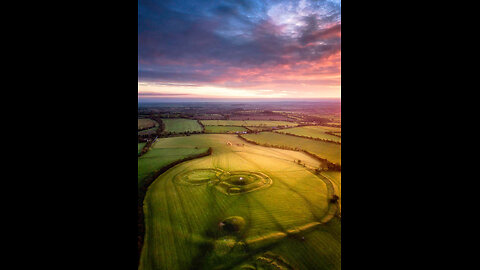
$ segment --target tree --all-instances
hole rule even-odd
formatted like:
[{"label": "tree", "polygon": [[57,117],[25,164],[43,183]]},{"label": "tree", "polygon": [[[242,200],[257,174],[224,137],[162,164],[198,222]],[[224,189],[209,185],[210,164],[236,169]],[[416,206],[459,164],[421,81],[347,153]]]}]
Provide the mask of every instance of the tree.
[{"label": "tree", "polygon": [[334,194],[330,200],[331,203],[336,203],[339,199],[339,197],[338,196]]}]

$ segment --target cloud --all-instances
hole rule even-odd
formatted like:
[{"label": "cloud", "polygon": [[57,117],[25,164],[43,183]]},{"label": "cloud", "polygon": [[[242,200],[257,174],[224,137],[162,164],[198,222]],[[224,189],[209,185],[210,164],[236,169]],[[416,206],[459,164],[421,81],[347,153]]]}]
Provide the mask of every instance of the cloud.
[{"label": "cloud", "polygon": [[200,84],[206,84],[227,87],[262,87],[266,85],[272,88],[283,89],[299,81],[309,87],[318,87],[324,82],[331,86],[333,79],[339,86],[341,36],[340,3],[332,1],[249,1],[245,0],[215,1],[200,0],[172,1],[140,0],[138,22],[138,76],[140,82],[161,82]]},{"label": "cloud", "polygon": [[190,94],[184,93],[169,93],[151,92],[139,92],[138,95],[140,97],[157,97],[174,96],[185,96]]}]

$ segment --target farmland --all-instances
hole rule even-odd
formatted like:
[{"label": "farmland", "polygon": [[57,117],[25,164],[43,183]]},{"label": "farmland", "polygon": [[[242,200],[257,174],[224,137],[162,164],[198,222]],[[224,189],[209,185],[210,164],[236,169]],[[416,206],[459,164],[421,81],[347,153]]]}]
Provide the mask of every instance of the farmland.
[{"label": "farmland", "polygon": [[[195,154],[203,153],[207,151],[208,147],[195,149],[195,147],[181,147],[177,148],[165,147],[156,143],[155,143],[152,148],[145,154],[138,158],[138,185],[141,186],[146,177],[150,176],[156,171],[173,162]],[[139,151],[141,150],[139,147]]]},{"label": "farmland", "polygon": [[178,118],[174,118],[172,119],[168,118],[166,119],[162,119],[162,122],[165,124],[165,128],[164,132],[178,133],[189,132],[202,132],[202,128],[199,123],[195,120]]},{"label": "farmland", "polygon": [[270,131],[274,128],[272,127],[268,127],[252,126],[249,126],[245,127],[252,131],[256,132],[257,131]]},{"label": "farmland", "polygon": [[159,126],[159,123],[151,119],[147,118],[138,118],[138,135],[144,136],[147,135],[151,135],[156,134],[157,130]]},{"label": "farmland", "polygon": [[241,136],[247,139],[255,142],[262,145],[266,144],[274,146],[283,146],[294,149],[296,148],[307,151],[336,164],[341,164],[341,145],[327,142],[319,141],[287,135],[277,133],[273,132],[262,132],[257,134],[246,134]]},{"label": "farmland", "polygon": [[[138,188],[138,270],[177,269],[258,269],[341,270],[341,128],[322,125],[339,113],[331,104],[265,103],[239,103],[171,104],[165,103],[139,108],[139,118],[148,117],[157,122],[156,126],[139,131],[138,146],[139,153],[137,182]],[[274,116],[284,117],[293,121],[276,121],[261,119]],[[287,131],[293,135],[280,134]],[[145,136],[141,132],[152,132]]]},{"label": "farmland", "polygon": [[142,149],[145,145],[147,143],[138,143],[138,151],[139,155]]},{"label": "farmland", "polygon": [[284,129],[275,132],[293,134],[299,136],[309,137],[340,142],[341,142],[341,138],[337,136],[325,133],[328,132],[335,132],[340,133],[340,128],[320,126],[301,126],[303,127],[299,127]]},{"label": "farmland", "polygon": [[153,127],[158,126],[158,123],[155,121],[151,119],[145,118],[139,118],[138,121],[138,130],[143,130],[148,129]]},{"label": "farmland", "polygon": [[337,194],[338,195],[340,199],[339,202],[341,208],[341,172],[335,171],[328,171],[326,172],[322,172],[322,176],[323,175],[329,179],[333,184],[335,189],[335,194]]},{"label": "farmland", "polygon": [[[311,169],[320,166],[319,161],[301,152],[264,147],[248,143],[235,135],[219,134],[201,134],[192,136],[160,138],[149,153],[157,157],[176,154],[180,149],[199,150],[213,147],[211,155],[181,163],[162,174],[150,186],[144,200],[145,225],[146,231],[139,269],[253,269],[257,268],[272,269],[276,264],[286,269],[340,269],[340,222],[337,216],[337,206],[329,201],[334,192],[329,181],[325,182],[324,177],[316,176]],[[306,166],[298,164],[295,160],[302,160]],[[154,150],[164,150],[160,153]]]},{"label": "farmland", "polygon": [[247,131],[247,129],[243,127],[235,126],[205,126],[205,133],[231,133]]},{"label": "farmland", "polygon": [[257,120],[201,120],[202,124],[206,126],[260,126],[267,127],[288,126],[293,127],[298,125],[297,123],[285,121],[279,121]]},{"label": "farmland", "polygon": [[138,132],[139,135],[149,135],[156,134],[158,127],[155,127],[151,128],[139,131]]}]

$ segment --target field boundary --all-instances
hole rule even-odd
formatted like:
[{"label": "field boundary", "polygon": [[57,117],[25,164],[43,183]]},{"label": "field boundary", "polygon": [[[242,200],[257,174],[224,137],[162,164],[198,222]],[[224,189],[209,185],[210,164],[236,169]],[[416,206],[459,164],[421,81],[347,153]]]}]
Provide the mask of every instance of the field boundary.
[{"label": "field boundary", "polygon": [[[214,126],[223,127],[233,127],[242,128],[246,129],[246,132],[249,133],[253,131],[251,130],[245,126],[226,125],[211,125],[208,127],[216,127]],[[232,134],[234,135],[239,133],[234,132],[230,133],[226,132],[206,132],[205,130],[205,134],[228,134],[228,135]],[[238,132],[240,132],[239,130]]]},{"label": "field boundary", "polygon": [[200,120],[196,119],[195,119],[202,128],[202,133],[205,133],[205,127],[201,122]]},{"label": "field boundary", "polygon": [[152,140],[147,140],[146,144],[145,145],[142,149],[141,151],[138,155],[138,157],[140,157],[148,151],[153,144],[157,139],[159,137],[156,137]]},{"label": "field boundary", "polygon": [[161,119],[162,118],[155,116],[151,115],[148,117],[147,118],[152,120],[159,124],[155,126],[148,129],[151,129],[156,128],[156,130],[150,134],[146,134],[142,135],[138,134],[138,132],[142,131],[144,130],[139,130],[137,131],[137,136],[139,141],[146,141],[154,136],[159,138],[165,128],[165,125]]},{"label": "field boundary", "polygon": [[285,146],[281,145],[263,144],[250,140],[238,134],[237,136],[249,143],[250,143],[261,146],[274,148],[286,150],[290,150],[303,152],[308,155],[326,164],[327,166],[327,170],[340,171],[341,171],[341,165],[333,163],[328,160],[321,157],[306,150],[302,149]]},{"label": "field boundary", "polygon": [[341,128],[341,124],[321,124],[317,126],[333,127],[337,128]]},{"label": "field boundary", "polygon": [[153,125],[154,126],[143,127],[145,128],[140,128],[136,131],[138,132],[139,131],[147,130],[152,128],[157,127],[157,123],[159,126],[159,123],[152,119],[148,118],[138,118],[141,119],[149,119],[155,122]]},{"label": "field boundary", "polygon": [[328,131],[324,133],[341,138],[341,136],[336,134],[334,133],[336,132]]},{"label": "field boundary", "polygon": [[[273,132],[278,133],[280,134],[292,136],[309,139],[318,141],[322,141],[330,143],[340,144],[341,146],[341,142],[325,139],[312,137],[308,136],[304,136],[296,134],[289,133],[287,132],[283,132],[275,131]],[[336,135],[330,134],[326,132],[323,132],[326,134],[336,136],[341,138],[341,137]]]},{"label": "field boundary", "polygon": [[176,120],[186,120],[195,121],[200,125],[201,129],[200,131],[192,131],[188,130],[179,132],[173,131],[168,131],[165,129],[165,125],[163,125],[164,128],[161,135],[163,135],[163,137],[169,137],[180,134],[185,134],[183,135],[189,136],[193,134],[204,134],[204,127],[198,120],[189,118],[180,118],[177,117],[173,118],[169,118],[167,119]]},{"label": "field boundary", "polygon": [[173,162],[155,171],[153,174],[146,178],[142,187],[138,189],[137,200],[137,222],[138,226],[137,231],[138,257],[137,255],[137,265],[139,265],[140,261],[141,252],[143,247],[145,232],[145,224],[143,208],[143,204],[145,196],[149,186],[162,174],[171,168],[183,162],[207,156],[212,155],[213,150],[210,146],[206,152],[190,156]]},{"label": "field boundary", "polygon": [[[275,120],[236,120],[226,119],[222,119],[220,120],[211,120],[211,121],[233,121],[243,122],[245,123],[235,125],[229,124],[213,124],[207,125],[209,124],[205,124],[203,125],[210,126],[239,126],[247,128],[248,127],[254,127],[275,128],[282,129],[289,128],[293,128],[298,127],[301,125],[299,123],[295,121]],[[252,125],[254,124],[248,125],[248,121],[252,121],[261,122],[261,121],[268,122],[286,122],[296,124],[296,126],[282,125],[272,125],[274,126],[258,124],[259,125]],[[210,118],[207,120],[198,120],[201,121],[210,121]]]}]

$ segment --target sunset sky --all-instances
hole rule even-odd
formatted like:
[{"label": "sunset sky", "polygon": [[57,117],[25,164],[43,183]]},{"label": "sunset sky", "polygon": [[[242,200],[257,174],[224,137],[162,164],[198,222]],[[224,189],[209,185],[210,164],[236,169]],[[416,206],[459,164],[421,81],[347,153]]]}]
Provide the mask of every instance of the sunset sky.
[{"label": "sunset sky", "polygon": [[157,1],[139,0],[138,5],[138,95],[139,101],[157,101],[183,98],[282,99],[340,98],[341,21],[340,0],[326,1],[300,0],[266,0],[262,1],[236,0],[213,1],[209,0]]}]

